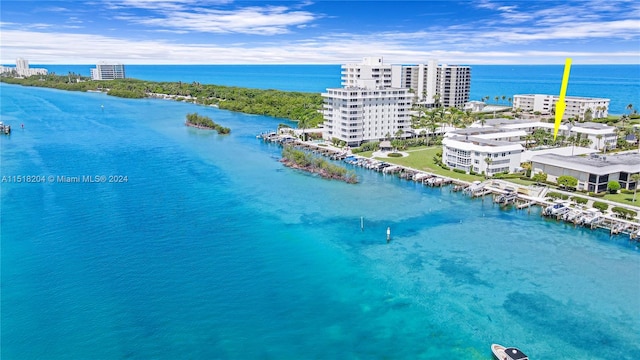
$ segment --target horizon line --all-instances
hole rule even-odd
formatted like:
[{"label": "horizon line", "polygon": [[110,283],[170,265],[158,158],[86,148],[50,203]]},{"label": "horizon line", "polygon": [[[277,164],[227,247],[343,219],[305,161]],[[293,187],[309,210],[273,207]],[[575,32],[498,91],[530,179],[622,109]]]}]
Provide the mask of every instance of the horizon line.
[{"label": "horizon line", "polygon": [[[330,66],[338,66],[346,64],[344,63],[139,63],[127,64],[119,61],[119,64],[130,66],[258,66],[279,66],[314,65],[319,66],[323,65]],[[486,63],[479,63],[475,64],[471,63],[456,63],[456,64],[444,62],[439,64],[466,66],[557,66],[564,66],[564,64],[556,63],[534,63],[530,64],[516,63],[498,63],[494,64]],[[578,66],[610,66],[631,65],[640,66],[640,63],[589,63],[587,64],[572,64]],[[57,65],[94,66],[98,63],[29,63],[29,65]],[[421,63],[390,63],[386,65],[412,65],[419,64]],[[2,63],[0,66],[15,65],[15,63]]]}]

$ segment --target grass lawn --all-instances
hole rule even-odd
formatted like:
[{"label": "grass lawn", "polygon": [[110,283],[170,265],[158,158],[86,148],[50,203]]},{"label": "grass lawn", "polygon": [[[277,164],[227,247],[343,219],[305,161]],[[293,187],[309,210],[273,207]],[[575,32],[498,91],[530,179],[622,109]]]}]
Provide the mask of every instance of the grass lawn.
[{"label": "grass lawn", "polygon": [[[405,151],[409,154],[409,156],[400,158],[376,158],[386,162],[404,166],[433,173],[440,175],[447,176],[452,178],[470,182],[477,180],[484,181],[484,176],[479,176],[459,173],[449,170],[445,170],[435,164],[433,157],[442,150],[442,146],[426,147],[422,147],[411,148]],[[367,157],[372,157],[372,152],[363,152],[356,155]]]},{"label": "grass lawn", "polygon": [[509,179],[502,179],[502,180],[510,182],[521,185],[528,186],[536,184],[536,182],[532,180],[525,180],[518,178],[511,178]]},{"label": "grass lawn", "polygon": [[[433,158],[441,150],[441,146],[429,147],[421,147],[411,148],[405,151],[410,155],[402,158],[376,158],[378,159],[387,162],[433,173],[465,181],[471,182],[477,180],[483,181],[485,177],[475,175],[463,174],[455,172],[451,170],[443,170],[440,166],[436,165]],[[606,194],[603,199],[633,206],[640,207],[640,193],[636,197],[636,202],[632,202],[633,194]],[[536,184],[531,180],[524,180],[516,178],[514,179],[503,179],[503,180],[526,186]],[[356,154],[356,155],[371,158],[374,151],[369,151]]]},{"label": "grass lawn", "polygon": [[625,194],[621,193],[615,194],[606,194],[603,198],[607,200],[633,206],[640,207],[640,191],[636,196],[636,201],[632,203],[633,196],[635,195],[631,194]]}]

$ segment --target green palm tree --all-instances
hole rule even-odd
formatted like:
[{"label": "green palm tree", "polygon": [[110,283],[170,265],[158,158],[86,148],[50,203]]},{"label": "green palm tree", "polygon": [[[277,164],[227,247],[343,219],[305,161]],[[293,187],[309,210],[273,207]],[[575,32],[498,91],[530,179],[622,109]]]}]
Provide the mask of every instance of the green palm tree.
[{"label": "green palm tree", "polygon": [[640,173],[636,174],[631,175],[631,179],[634,180],[635,183],[634,194],[632,201],[633,202],[637,201],[636,200],[636,196],[637,190],[640,184]]},{"label": "green palm tree", "polygon": [[632,105],[631,103],[627,105],[626,108],[628,111],[629,109],[629,113],[632,114],[633,110],[633,103]]},{"label": "green palm tree", "polygon": [[534,139],[533,135],[531,134],[527,134],[525,137],[525,149],[528,149],[529,142]]},{"label": "green palm tree", "polygon": [[505,101],[506,100],[506,96],[504,95],[501,96],[502,101]]},{"label": "green palm tree", "polygon": [[486,172],[485,170],[485,174],[488,178],[489,172],[489,167],[492,163],[493,162],[491,158],[490,157],[486,157],[484,160],[487,165]]},{"label": "green palm tree", "polygon": [[585,111],[584,116],[584,120],[587,122],[591,121],[593,118],[593,110],[591,108],[587,108]]},{"label": "green palm tree", "polygon": [[297,127],[302,130],[302,137],[303,141],[307,141],[307,135],[305,131],[305,129],[309,127],[310,123],[309,117],[305,115],[300,118],[298,122]]},{"label": "green palm tree", "polygon": [[433,96],[435,107],[440,107],[440,98],[441,98],[440,94],[437,94],[433,95]]},{"label": "green palm tree", "polygon": [[598,150],[600,150],[600,140],[601,140],[603,136],[601,134],[597,134],[599,135],[596,135],[596,137],[598,141],[597,151]]},{"label": "green palm tree", "polygon": [[[620,115],[621,127],[624,128],[625,122],[627,120],[628,116],[625,114],[624,113],[621,117]],[[630,103],[629,105],[631,105]]]},{"label": "green palm tree", "polygon": [[500,97],[499,96],[495,96],[494,98],[496,102],[497,105],[498,102]]},{"label": "green palm tree", "polygon": [[396,131],[395,136],[397,140],[401,139],[401,138],[404,133],[405,132],[401,129],[398,129],[398,131]]}]

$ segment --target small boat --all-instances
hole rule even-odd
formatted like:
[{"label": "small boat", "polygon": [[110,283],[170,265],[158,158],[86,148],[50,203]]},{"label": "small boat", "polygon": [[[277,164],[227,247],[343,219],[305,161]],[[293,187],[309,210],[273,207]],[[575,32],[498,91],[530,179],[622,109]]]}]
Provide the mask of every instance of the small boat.
[{"label": "small boat", "polygon": [[528,356],[518,349],[514,347],[510,347],[508,348],[498,344],[492,344],[491,349],[494,356],[497,360],[528,360]]},{"label": "small boat", "polygon": [[547,216],[551,216],[555,217],[563,215],[571,210],[568,206],[568,202],[565,200],[556,200],[553,204],[546,207],[543,211],[543,215]]},{"label": "small boat", "polygon": [[590,209],[587,209],[584,216],[582,220],[582,225],[585,226],[590,226],[592,227],[600,223],[604,219],[602,214],[599,210],[592,208],[588,208]]}]

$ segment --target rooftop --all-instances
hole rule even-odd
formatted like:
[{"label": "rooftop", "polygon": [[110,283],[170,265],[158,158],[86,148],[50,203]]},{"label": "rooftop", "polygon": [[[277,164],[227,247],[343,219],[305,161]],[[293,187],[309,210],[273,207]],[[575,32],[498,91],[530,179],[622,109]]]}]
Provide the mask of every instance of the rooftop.
[{"label": "rooftop", "polygon": [[640,173],[640,153],[634,152],[612,155],[602,155],[592,154],[586,157],[578,156],[564,156],[553,154],[536,155],[531,158],[532,162],[537,162],[571,169],[601,175],[616,172]]},{"label": "rooftop", "polygon": [[[610,101],[610,99],[604,98],[585,97],[577,96],[565,96],[566,101],[567,100],[596,100],[600,101],[604,100],[606,101]],[[544,96],[548,97],[559,98],[559,95],[543,94],[517,94],[513,96]]]},{"label": "rooftop", "polygon": [[522,145],[512,142],[487,139],[477,137],[461,136],[455,136],[444,139],[443,142],[450,141],[456,141],[464,143],[471,144],[479,146],[500,147],[513,147],[514,150],[518,149],[522,150],[523,149]]}]

